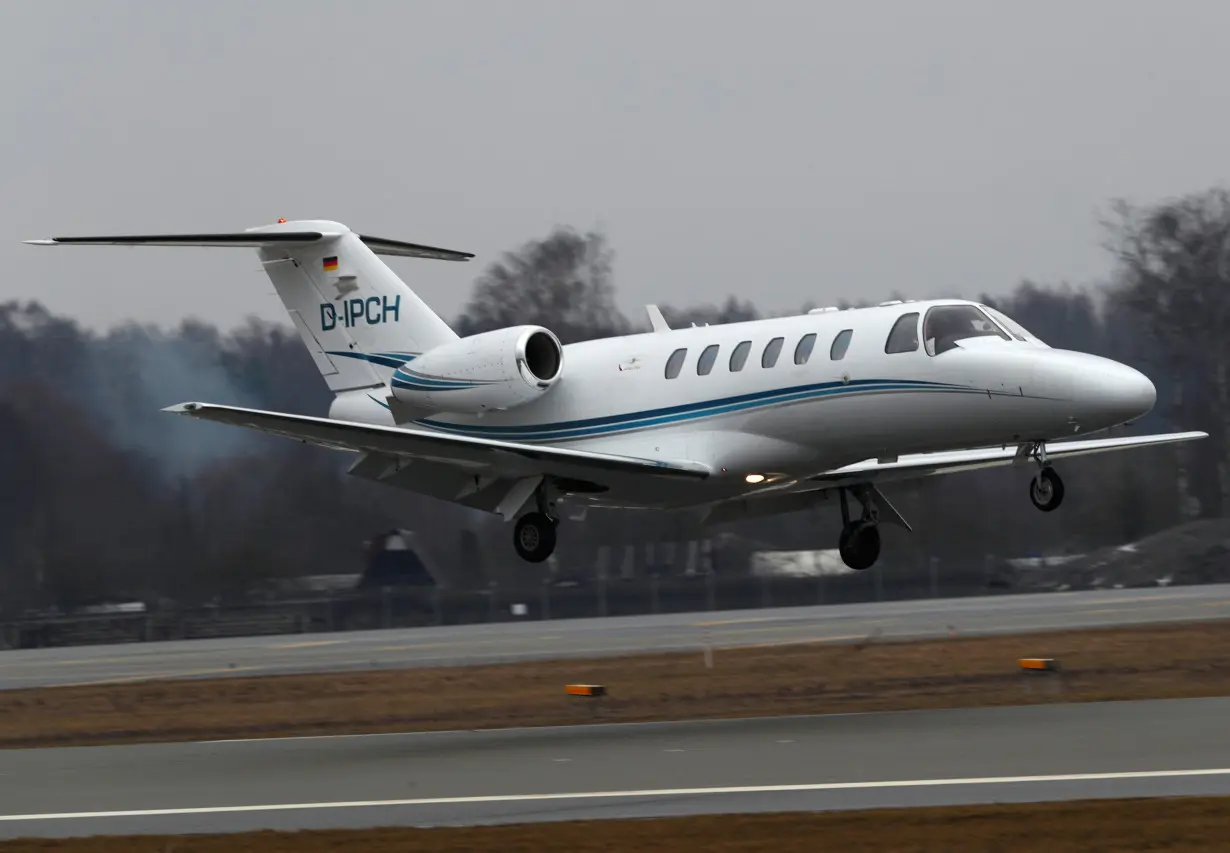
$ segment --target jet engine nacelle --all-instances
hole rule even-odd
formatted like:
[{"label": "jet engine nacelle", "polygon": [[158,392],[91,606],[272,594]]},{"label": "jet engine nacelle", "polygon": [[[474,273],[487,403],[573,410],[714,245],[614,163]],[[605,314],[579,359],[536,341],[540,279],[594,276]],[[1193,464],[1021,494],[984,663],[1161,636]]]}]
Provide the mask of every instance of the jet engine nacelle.
[{"label": "jet engine nacelle", "polygon": [[507,328],[470,336],[435,348],[408,362],[394,373],[391,383],[393,397],[407,404],[444,412],[471,413],[512,408],[536,399],[553,387],[562,374],[563,350],[558,338],[546,328],[528,325]]}]

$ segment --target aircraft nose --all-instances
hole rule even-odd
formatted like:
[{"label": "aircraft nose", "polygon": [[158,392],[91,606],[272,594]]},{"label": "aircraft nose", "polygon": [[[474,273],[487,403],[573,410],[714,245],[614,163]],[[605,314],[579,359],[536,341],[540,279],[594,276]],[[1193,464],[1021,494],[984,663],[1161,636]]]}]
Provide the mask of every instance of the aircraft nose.
[{"label": "aircraft nose", "polygon": [[1098,359],[1097,366],[1087,371],[1083,383],[1083,394],[1093,409],[1100,426],[1113,426],[1128,422],[1148,414],[1154,407],[1157,397],[1156,389],[1152,381],[1142,373],[1126,365],[1104,359]]}]

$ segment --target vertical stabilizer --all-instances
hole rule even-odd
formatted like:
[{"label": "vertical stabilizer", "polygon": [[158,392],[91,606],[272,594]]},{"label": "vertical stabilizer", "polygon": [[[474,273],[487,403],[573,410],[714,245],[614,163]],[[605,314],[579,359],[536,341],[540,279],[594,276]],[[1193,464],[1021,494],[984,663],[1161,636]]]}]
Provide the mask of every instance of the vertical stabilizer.
[{"label": "vertical stabilizer", "polygon": [[40,245],[90,245],[234,247],[257,247],[262,264],[320,372],[333,392],[386,385],[394,370],[421,353],[457,339],[456,333],[377,257],[387,255],[456,261],[470,260],[472,254],[358,234],[342,224],[326,220],[284,221],[240,232],[76,237],[62,237],[24,242]]},{"label": "vertical stabilizer", "polygon": [[[386,385],[393,371],[418,355],[458,336],[386,265],[359,235],[334,222],[296,222],[280,224],[277,229],[322,231],[327,237],[311,244],[269,243],[258,250],[263,266],[300,335],[331,390],[337,393],[352,389]],[[271,228],[257,229],[255,233],[277,233]]]}]

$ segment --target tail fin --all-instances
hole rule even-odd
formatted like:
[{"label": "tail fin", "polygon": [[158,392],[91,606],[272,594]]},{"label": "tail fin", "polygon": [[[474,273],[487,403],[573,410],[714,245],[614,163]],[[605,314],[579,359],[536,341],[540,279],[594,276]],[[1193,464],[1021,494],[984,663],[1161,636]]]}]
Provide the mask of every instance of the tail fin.
[{"label": "tail fin", "polygon": [[456,261],[470,260],[472,254],[356,234],[342,224],[329,221],[298,221],[254,228],[240,233],[58,238],[27,242],[42,245],[244,246],[257,248],[262,264],[320,372],[333,392],[386,385],[393,371],[421,352],[457,339],[456,333],[377,257],[382,254]]}]

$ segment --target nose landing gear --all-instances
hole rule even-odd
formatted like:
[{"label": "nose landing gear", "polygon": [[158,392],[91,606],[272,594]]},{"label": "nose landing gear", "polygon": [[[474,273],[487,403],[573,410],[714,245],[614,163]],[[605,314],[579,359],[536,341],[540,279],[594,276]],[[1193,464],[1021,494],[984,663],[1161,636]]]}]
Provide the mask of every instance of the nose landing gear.
[{"label": "nose landing gear", "polygon": [[1028,455],[1039,465],[1039,472],[1031,482],[1029,492],[1031,501],[1038,510],[1045,512],[1052,512],[1060,506],[1064,497],[1064,485],[1062,480],[1049,463],[1044,442],[1036,442],[1028,447]]},{"label": "nose landing gear", "polygon": [[1038,510],[1045,512],[1049,512],[1058,508],[1062,502],[1064,495],[1064,486],[1062,480],[1052,467],[1043,467],[1031,482],[1029,492],[1031,501]]}]

